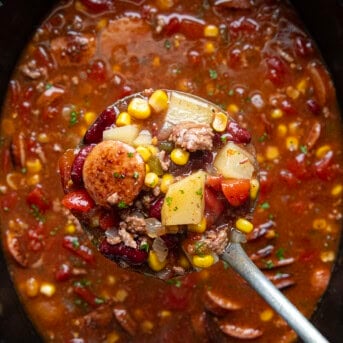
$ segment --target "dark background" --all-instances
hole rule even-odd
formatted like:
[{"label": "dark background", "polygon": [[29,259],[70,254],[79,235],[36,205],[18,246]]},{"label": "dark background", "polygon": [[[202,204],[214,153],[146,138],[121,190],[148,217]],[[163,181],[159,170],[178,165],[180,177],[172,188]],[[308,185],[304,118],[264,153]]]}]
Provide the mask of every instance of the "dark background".
[{"label": "dark background", "polygon": [[[51,7],[57,1],[51,0],[0,0],[0,108],[6,92],[7,84],[16,61],[20,55],[22,49]],[[332,74],[341,108],[343,108],[343,0],[292,0],[309,31],[315,39]],[[18,342],[35,343],[41,342],[20,304],[11,282],[3,255],[0,250],[0,343],[14,343]],[[341,240],[341,248],[329,288],[324,296],[320,305],[313,317],[313,322],[326,337],[333,343],[343,342],[343,240]]]}]

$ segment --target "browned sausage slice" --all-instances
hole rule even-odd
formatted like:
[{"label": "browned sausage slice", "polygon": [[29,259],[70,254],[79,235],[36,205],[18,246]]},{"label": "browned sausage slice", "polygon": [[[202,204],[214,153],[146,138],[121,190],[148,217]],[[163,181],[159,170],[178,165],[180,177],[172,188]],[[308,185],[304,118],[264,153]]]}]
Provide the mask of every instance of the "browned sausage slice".
[{"label": "browned sausage slice", "polygon": [[108,140],[110,141],[104,141],[95,146],[86,158],[83,169],[83,178],[85,187],[91,196],[98,205],[109,207],[111,205],[117,205],[123,207],[132,203],[141,190],[144,182],[145,174],[145,163],[141,157],[132,146],[118,141]]}]

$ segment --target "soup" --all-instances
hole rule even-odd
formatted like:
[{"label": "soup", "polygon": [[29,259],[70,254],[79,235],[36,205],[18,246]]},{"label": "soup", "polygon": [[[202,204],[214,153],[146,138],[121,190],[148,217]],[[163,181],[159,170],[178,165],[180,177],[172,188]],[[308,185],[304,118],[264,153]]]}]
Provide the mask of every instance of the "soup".
[{"label": "soup", "polygon": [[307,36],[292,9],[276,1],[232,1],[216,6],[200,1],[185,3],[177,1],[83,1],[64,1],[56,7],[37,31],[25,50],[12,77],[2,116],[2,136],[0,181],[1,187],[0,203],[3,244],[15,285],[31,319],[45,340],[67,342],[176,341],[240,341],[246,339],[287,342],[295,340],[295,334],[243,281],[222,262],[168,283],[121,269],[97,253],[73,216],[60,204],[63,196],[57,162],[65,150],[75,147],[98,114],[119,98],[146,89],[174,89],[198,95],[220,106],[241,125],[251,132],[260,168],[260,194],[245,250],[264,272],[306,316],[310,316],[328,283],[338,244],[341,218],[341,126],[332,83],[313,41]]}]

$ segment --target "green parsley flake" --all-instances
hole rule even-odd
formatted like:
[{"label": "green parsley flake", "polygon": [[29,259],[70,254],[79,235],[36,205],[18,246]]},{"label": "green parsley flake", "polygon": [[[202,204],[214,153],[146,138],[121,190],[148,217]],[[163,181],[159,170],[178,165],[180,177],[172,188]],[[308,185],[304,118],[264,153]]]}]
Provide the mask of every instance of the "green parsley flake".
[{"label": "green parsley flake", "polygon": [[131,158],[134,156],[134,153],[132,152],[128,152],[127,155],[130,159]]},{"label": "green parsley flake", "polygon": [[183,285],[182,284],[181,280],[175,279],[171,279],[167,280],[167,283],[171,285],[173,285],[179,288]]},{"label": "green parsley flake", "polygon": [[123,201],[121,201],[123,200],[119,201],[118,205],[117,205],[119,209],[122,209],[127,208],[127,204]]},{"label": "green parsley flake", "polygon": [[125,178],[125,174],[120,173],[116,172],[114,172],[113,175],[114,177],[120,179],[124,179]]},{"label": "green parsley flake", "polygon": [[171,40],[166,39],[168,40],[165,40],[164,45],[165,48],[169,50],[171,48],[172,44],[170,41]]},{"label": "green parsley flake", "polygon": [[203,193],[202,188],[200,188],[196,191],[196,195],[199,195],[201,198],[203,195]]},{"label": "green parsley flake", "polygon": [[136,170],[133,174],[133,178],[136,179],[138,179],[139,175],[139,174]]},{"label": "green parsley flake", "polygon": [[262,143],[262,142],[266,141],[267,137],[268,139],[268,135],[265,131],[258,139],[258,141]]},{"label": "green parsley flake", "polygon": [[209,75],[211,79],[216,79],[218,78],[218,74],[216,70],[212,69],[209,70]]},{"label": "green parsley flake", "polygon": [[46,220],[46,219],[42,213],[41,213],[39,208],[36,205],[32,204],[31,207],[30,212],[38,222],[44,223]]},{"label": "green parsley flake", "polygon": [[232,89],[230,89],[228,93],[229,96],[233,96],[234,94],[234,90]]},{"label": "green parsley flake", "polygon": [[79,114],[74,110],[73,111],[72,110],[70,114],[70,118],[69,122],[70,126],[73,126],[78,123],[78,118]]},{"label": "green parsley flake", "polygon": [[278,259],[278,260],[282,260],[285,259],[284,252],[284,248],[280,248],[276,251],[276,255]]},{"label": "green parsley flake", "polygon": [[177,211],[178,209],[178,207],[176,205],[173,210],[173,211]]},{"label": "green parsley flake", "polygon": [[265,265],[267,269],[272,269],[274,266],[274,264],[272,260],[267,260],[266,262],[265,260]]},{"label": "green parsley flake", "polygon": [[269,209],[270,208],[270,204],[267,202],[265,202],[261,204],[260,207],[260,208],[265,209]]},{"label": "green parsley flake", "polygon": [[306,145],[301,145],[300,147],[300,151],[305,154],[307,154],[308,150]]},{"label": "green parsley flake", "polygon": [[149,248],[149,244],[146,242],[142,242],[140,245],[140,250],[142,250],[148,252],[150,247]]},{"label": "green parsley flake", "polygon": [[185,190],[180,189],[179,192],[182,194],[186,193],[183,191]]},{"label": "green parsley flake", "polygon": [[168,206],[170,207],[172,202],[172,197],[166,197],[165,199]]}]

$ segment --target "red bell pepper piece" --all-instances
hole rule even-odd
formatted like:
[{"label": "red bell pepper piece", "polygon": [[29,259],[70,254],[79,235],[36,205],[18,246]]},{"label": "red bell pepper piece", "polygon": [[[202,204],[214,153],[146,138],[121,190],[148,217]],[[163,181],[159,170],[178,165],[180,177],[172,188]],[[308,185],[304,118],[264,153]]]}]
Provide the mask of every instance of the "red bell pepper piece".
[{"label": "red bell pepper piece", "polygon": [[249,197],[250,191],[250,180],[246,179],[226,179],[228,180],[223,180],[221,185],[223,193],[230,204],[231,205],[236,207],[241,205],[245,203]]},{"label": "red bell pepper piece", "polygon": [[64,206],[70,210],[74,210],[80,212],[87,212],[95,206],[94,200],[89,195],[86,190],[82,189],[81,190],[77,190],[69,193],[64,196],[62,200],[62,202],[63,206]]},{"label": "red bell pepper piece", "polygon": [[73,289],[74,293],[84,300],[86,302],[93,307],[95,307],[103,303],[105,301],[104,300],[98,297],[88,288],[84,286],[80,285],[74,285]]},{"label": "red bell pepper piece", "polygon": [[50,205],[50,201],[49,201],[44,193],[43,189],[41,185],[37,185],[27,196],[26,200],[29,205],[32,206],[32,205],[36,206],[39,210],[43,212],[48,209],[49,209]]},{"label": "red bell pepper piece", "polygon": [[204,194],[205,196],[205,206],[206,210],[212,213],[217,217],[221,215],[225,207],[224,203],[223,203],[222,199],[218,198],[216,192],[209,187],[208,188],[206,185]]},{"label": "red bell pepper piece", "polygon": [[214,176],[208,175],[206,179],[206,185],[210,186],[212,188],[217,191],[221,191],[221,185],[223,178],[220,174],[220,176]]},{"label": "red bell pepper piece", "polygon": [[79,240],[77,236],[64,236],[63,241],[63,247],[67,249],[77,255],[81,258],[86,262],[92,264],[95,260],[95,258],[91,249],[84,245],[80,244]]}]

